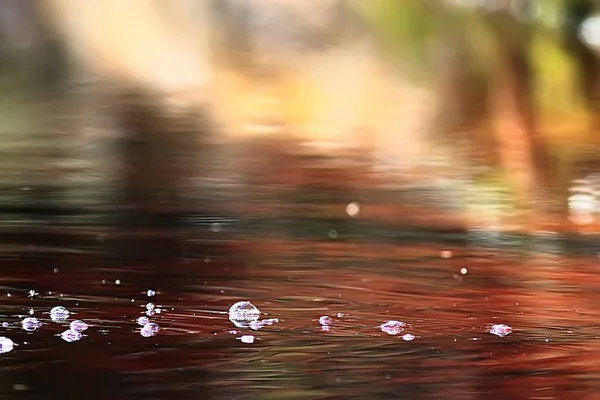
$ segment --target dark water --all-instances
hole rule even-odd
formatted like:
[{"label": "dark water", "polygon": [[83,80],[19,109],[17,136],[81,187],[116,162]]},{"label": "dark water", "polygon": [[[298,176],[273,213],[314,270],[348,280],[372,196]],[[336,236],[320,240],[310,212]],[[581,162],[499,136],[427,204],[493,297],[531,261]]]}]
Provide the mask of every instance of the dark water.
[{"label": "dark water", "polygon": [[[329,218],[295,210],[270,218],[254,210],[241,218],[199,214],[153,217],[152,222],[177,221],[176,227],[127,227],[115,228],[32,223],[19,230],[13,226],[3,238],[1,285],[1,334],[15,342],[14,350],[1,355],[0,388],[3,398],[220,399],[405,399],[481,399],[485,398],[560,399],[596,398],[600,373],[596,356],[600,353],[600,283],[594,239],[571,240],[548,234],[532,238],[504,236],[456,230],[414,229],[369,217],[369,202],[362,202],[360,215],[352,218],[345,213],[344,206],[331,206]],[[230,305],[248,299],[262,311],[261,318],[277,318],[279,322],[258,329],[236,328],[226,315]],[[162,311],[147,317],[161,327],[156,336],[144,337],[136,320],[145,315],[149,301]],[[69,343],[59,336],[75,318],[90,324],[80,340]],[[65,306],[71,313],[66,322],[52,322],[48,311],[55,306]],[[379,326],[390,319],[407,323],[398,335],[385,334]],[[20,321],[31,314],[44,324],[34,332],[23,331]],[[506,324],[513,329],[505,338],[489,334],[492,324]],[[329,331],[323,330],[318,319],[325,314],[334,318]],[[321,211],[323,204],[305,198],[303,205]],[[242,343],[242,335],[253,335],[254,343]],[[55,220],[65,221],[64,215],[49,211]],[[13,219],[25,218],[13,209]]]}]

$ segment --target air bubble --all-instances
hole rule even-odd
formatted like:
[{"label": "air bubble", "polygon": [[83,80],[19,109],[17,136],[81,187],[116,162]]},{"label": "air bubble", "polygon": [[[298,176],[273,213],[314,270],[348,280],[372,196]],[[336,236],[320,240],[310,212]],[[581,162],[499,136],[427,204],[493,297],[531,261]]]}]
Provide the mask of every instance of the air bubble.
[{"label": "air bubble", "polygon": [[13,350],[14,346],[14,342],[10,339],[6,337],[0,336],[0,354],[7,353]]},{"label": "air bubble", "polygon": [[84,322],[80,320],[73,320],[70,325],[70,329],[77,332],[82,332],[88,329],[88,325]]},{"label": "air bubble", "polygon": [[231,321],[238,327],[242,327],[247,326],[250,322],[258,320],[260,316],[260,312],[257,307],[248,301],[240,301],[231,306],[228,312],[230,321]]},{"label": "air bubble", "polygon": [[29,317],[24,319],[21,321],[22,328],[23,330],[31,332],[36,330],[42,326],[42,322],[37,319],[37,318],[33,317]]},{"label": "air bubble", "polygon": [[396,335],[403,331],[406,326],[405,322],[390,320],[380,326],[380,329],[384,332],[389,334],[390,335]]},{"label": "air bubble", "polygon": [[68,319],[69,315],[70,315],[69,311],[65,308],[61,306],[56,306],[51,309],[50,314],[52,321],[57,322],[61,322],[67,319]]}]

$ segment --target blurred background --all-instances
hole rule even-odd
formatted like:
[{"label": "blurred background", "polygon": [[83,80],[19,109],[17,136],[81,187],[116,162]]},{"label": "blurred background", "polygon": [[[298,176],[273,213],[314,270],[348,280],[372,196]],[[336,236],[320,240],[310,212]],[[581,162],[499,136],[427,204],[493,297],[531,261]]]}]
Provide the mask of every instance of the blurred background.
[{"label": "blurred background", "polygon": [[[339,173],[342,180],[361,192],[415,186],[439,192],[440,202],[452,208],[447,217],[462,228],[493,224],[495,229],[521,230],[594,229],[597,87],[594,1],[336,1],[178,0],[166,5],[156,1],[96,2],[26,0],[2,2],[2,39],[4,90],[5,183],[8,202],[64,200],[75,207],[113,201],[112,193],[118,185],[143,185],[138,177],[123,183],[123,165],[133,174],[149,172],[154,156],[148,144],[139,167],[129,165],[136,156],[124,150],[123,141],[184,143],[191,157],[177,156],[176,164],[191,159],[181,176],[193,192],[193,177],[219,185],[228,181],[239,190],[262,191],[261,184],[297,190],[303,174]],[[132,127],[135,102],[159,109],[148,113],[154,118],[174,119],[156,133],[165,139],[150,140],[142,127]],[[307,157],[319,157],[326,167],[296,165]],[[176,123],[190,126],[187,133],[166,133]],[[129,18],[134,12],[138,17],[135,25]],[[165,187],[164,192],[174,196],[176,191]],[[191,142],[203,148],[190,151]],[[284,193],[273,192],[273,201]]]},{"label": "blurred background", "polygon": [[[589,0],[0,0],[0,285],[2,330],[17,346],[1,367],[0,392],[7,398],[49,398],[87,395],[117,398],[315,399],[354,398],[597,398],[596,334],[600,283],[597,273],[600,179],[600,1]],[[281,322],[256,333],[256,345],[243,344],[224,314],[237,300],[248,300]],[[46,308],[61,304],[93,325],[79,343],[57,345],[60,325],[45,321]],[[163,315],[148,314],[162,327],[157,337],[141,338],[135,318],[146,313],[147,290],[159,290]],[[379,324],[395,319],[407,322],[414,343],[380,331]],[[501,340],[487,332],[493,322],[509,323],[516,331]],[[28,313],[49,324],[36,332],[20,328]],[[316,322],[324,313],[335,318],[331,333]]]}]

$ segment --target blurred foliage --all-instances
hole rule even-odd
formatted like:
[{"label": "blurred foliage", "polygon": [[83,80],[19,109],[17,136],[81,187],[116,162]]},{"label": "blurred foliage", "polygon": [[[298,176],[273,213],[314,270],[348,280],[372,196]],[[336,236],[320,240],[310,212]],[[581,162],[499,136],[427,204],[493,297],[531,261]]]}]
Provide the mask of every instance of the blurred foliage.
[{"label": "blurred foliage", "polygon": [[503,44],[510,46],[521,46],[528,53],[528,61],[533,72],[532,82],[535,113],[539,130],[549,143],[551,153],[561,161],[561,165],[570,162],[580,145],[594,142],[595,138],[590,133],[590,121],[592,117],[581,86],[581,68],[574,56],[565,37],[577,37],[577,30],[582,21],[596,11],[594,2],[578,0],[550,0],[512,1],[522,6],[489,11],[472,5],[477,1],[465,1],[376,0],[368,2],[360,2],[360,11],[365,15],[391,56],[401,60],[418,78],[424,74],[435,75],[437,70],[434,45],[449,46],[455,45],[451,38],[461,35],[466,50],[464,64],[460,67],[468,70],[471,84],[484,86],[495,80],[498,73],[499,49],[494,38],[494,28],[501,32]]},{"label": "blurred foliage", "polygon": [[[528,7],[499,9],[492,11],[470,6],[468,0],[350,0],[355,8],[364,16],[388,56],[413,77],[416,85],[425,85],[442,92],[442,103],[452,105],[445,110],[449,115],[456,110],[474,115],[472,119],[491,119],[488,98],[493,95],[503,68],[502,51],[526,52],[528,65],[533,71],[531,84],[537,128],[548,142],[549,153],[559,161],[560,170],[568,174],[569,166],[577,156],[578,145],[595,141],[590,129],[590,106],[582,91],[580,66],[566,43],[566,30],[572,33],[591,11],[584,8],[573,10],[573,1],[586,5],[583,0],[512,0],[513,5],[520,3]],[[48,93],[40,75],[51,81],[60,81],[60,71],[67,67],[59,64],[60,56],[53,61],[32,64],[43,69],[20,68],[18,64],[0,73],[0,121],[6,132],[36,132],[46,123],[43,93]],[[331,101],[317,101],[316,95],[304,88],[301,92],[292,84],[295,97],[303,97],[300,101],[294,102],[290,114],[309,114],[299,108],[303,105],[318,108]],[[490,176],[474,179],[482,186],[500,186],[506,178],[495,169]],[[486,142],[483,136],[492,136],[472,121],[468,121],[474,141]],[[6,160],[9,156],[10,139],[4,141],[2,155]],[[454,103],[472,103],[454,108]],[[443,87],[454,79],[457,83]],[[452,127],[459,131],[464,125]],[[575,16],[572,20],[567,20],[568,15]],[[33,136],[26,136],[33,142]],[[301,96],[296,93],[308,93]]]},{"label": "blurred foliage", "polygon": [[442,22],[435,8],[429,6],[427,2],[416,0],[401,1],[391,0],[376,0],[368,2],[356,2],[357,10],[363,14],[367,21],[374,29],[376,35],[380,38],[385,49],[395,58],[401,58],[411,66],[415,72],[422,71],[424,66],[429,60],[428,50],[435,35],[440,31]]}]

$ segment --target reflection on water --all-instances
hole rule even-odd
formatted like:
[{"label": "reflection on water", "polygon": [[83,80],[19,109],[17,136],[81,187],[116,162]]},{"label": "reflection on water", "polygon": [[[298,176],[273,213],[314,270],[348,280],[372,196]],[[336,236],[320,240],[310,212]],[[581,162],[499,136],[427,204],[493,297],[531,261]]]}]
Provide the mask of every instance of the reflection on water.
[{"label": "reflection on water", "polygon": [[[113,398],[205,398],[209,399],[352,398],[589,398],[597,389],[596,351],[600,351],[598,328],[599,305],[596,248],[588,243],[557,238],[496,236],[492,246],[468,233],[438,233],[433,236],[397,227],[398,235],[389,235],[384,223],[367,221],[369,204],[362,202],[360,217],[349,217],[344,204],[338,206],[339,219],[303,217],[303,222],[289,222],[287,235],[281,235],[281,226],[259,218],[247,224],[223,222],[198,223],[177,241],[182,247],[196,235],[211,245],[180,252],[178,257],[116,265],[87,252],[56,251],[31,257],[21,245],[37,243],[32,238],[3,252],[1,323],[3,375],[0,379],[2,394],[10,398],[67,398],[78,396]],[[136,237],[137,247],[158,246],[150,237]],[[339,233],[335,238],[327,233],[333,228]],[[359,230],[370,222],[371,230]]]}]

